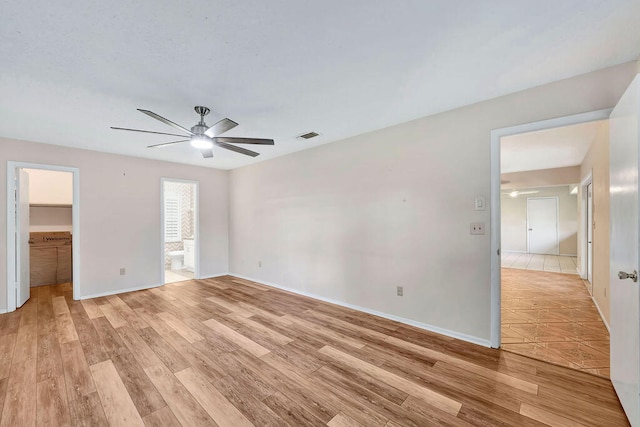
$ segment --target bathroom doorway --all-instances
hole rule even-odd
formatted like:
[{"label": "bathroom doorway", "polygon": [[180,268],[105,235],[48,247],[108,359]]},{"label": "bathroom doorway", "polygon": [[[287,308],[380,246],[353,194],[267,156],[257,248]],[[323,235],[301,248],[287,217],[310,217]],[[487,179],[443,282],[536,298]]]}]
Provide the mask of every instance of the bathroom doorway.
[{"label": "bathroom doorway", "polygon": [[199,277],[198,269],[199,265],[198,218],[198,182],[166,178],[162,178],[161,182],[162,216],[162,284],[171,283],[194,279]]}]

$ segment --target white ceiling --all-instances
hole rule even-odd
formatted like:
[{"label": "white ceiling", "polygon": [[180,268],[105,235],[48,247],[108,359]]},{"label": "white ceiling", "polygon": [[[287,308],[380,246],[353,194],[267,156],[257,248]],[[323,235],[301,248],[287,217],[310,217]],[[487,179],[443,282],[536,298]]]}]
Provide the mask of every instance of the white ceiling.
[{"label": "white ceiling", "polygon": [[[0,18],[0,136],[89,149],[229,169],[553,81],[636,59],[640,54],[640,3],[636,0],[550,0],[492,1],[406,0],[390,2],[353,1],[222,1],[188,0],[170,2],[145,0],[71,1],[36,0],[3,2]],[[171,141],[172,137],[154,136],[110,130],[109,125],[172,132],[171,128],[136,111],[136,107],[148,109],[187,127],[196,123],[195,104],[211,107],[208,125],[226,116],[241,124],[224,136],[271,137],[277,145],[257,148],[262,155],[254,159],[217,148],[213,159],[204,159],[186,143],[163,149],[145,149],[150,144]],[[312,130],[323,134],[310,141],[296,141],[295,136]]]},{"label": "white ceiling", "polygon": [[500,144],[501,156],[501,173],[506,173],[566,167],[580,165],[583,161],[603,121],[596,121],[587,123],[561,127],[515,135],[501,138]]}]

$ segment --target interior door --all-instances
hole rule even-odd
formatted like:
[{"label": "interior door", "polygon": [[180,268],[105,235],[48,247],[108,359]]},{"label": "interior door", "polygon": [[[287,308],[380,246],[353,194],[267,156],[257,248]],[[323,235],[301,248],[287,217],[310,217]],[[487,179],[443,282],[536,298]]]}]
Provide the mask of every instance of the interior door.
[{"label": "interior door", "polygon": [[557,198],[527,198],[527,205],[528,241],[528,249],[529,253],[542,254],[558,254],[557,205]]},{"label": "interior door", "polygon": [[593,202],[592,183],[587,184],[587,279],[590,285],[590,293],[592,293],[593,275]]},{"label": "interior door", "polygon": [[[640,366],[640,317],[639,313],[640,295],[637,282],[633,278],[633,272],[638,270],[640,262],[638,248],[639,242],[638,171],[639,159],[638,145],[640,141],[638,124],[640,111],[640,75],[637,75],[612,112],[610,118],[610,332],[611,379],[623,407],[632,425],[640,425],[640,400],[639,396]],[[631,274],[628,278],[625,273]]]},{"label": "interior door", "polygon": [[16,297],[16,306],[20,307],[30,298],[30,269],[29,226],[29,174],[20,168],[16,177],[17,180],[16,185],[16,253],[16,286],[17,290]]}]

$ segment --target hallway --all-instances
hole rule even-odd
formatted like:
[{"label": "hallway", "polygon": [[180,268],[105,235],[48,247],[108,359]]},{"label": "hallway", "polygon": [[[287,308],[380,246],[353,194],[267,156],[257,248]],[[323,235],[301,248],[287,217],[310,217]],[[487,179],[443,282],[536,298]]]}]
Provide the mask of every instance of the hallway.
[{"label": "hallway", "polygon": [[556,364],[603,376],[609,377],[609,334],[582,280],[576,275],[502,268],[502,349]]}]

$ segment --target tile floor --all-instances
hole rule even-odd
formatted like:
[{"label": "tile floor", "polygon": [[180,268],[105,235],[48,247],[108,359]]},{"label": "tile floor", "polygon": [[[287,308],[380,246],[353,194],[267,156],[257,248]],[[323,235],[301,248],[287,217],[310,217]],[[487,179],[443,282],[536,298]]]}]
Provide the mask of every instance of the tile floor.
[{"label": "tile floor", "polygon": [[563,273],[568,273],[577,274],[577,258],[572,256],[563,256],[519,253],[509,252],[503,252],[501,258],[501,264],[503,268],[508,268],[543,271]]},{"label": "tile floor", "polygon": [[523,355],[603,376],[609,377],[609,334],[582,280],[575,275],[507,268],[502,268],[502,348]]},{"label": "tile floor", "polygon": [[181,270],[165,270],[165,284],[177,282],[194,279],[194,273],[190,272],[185,269]]}]

